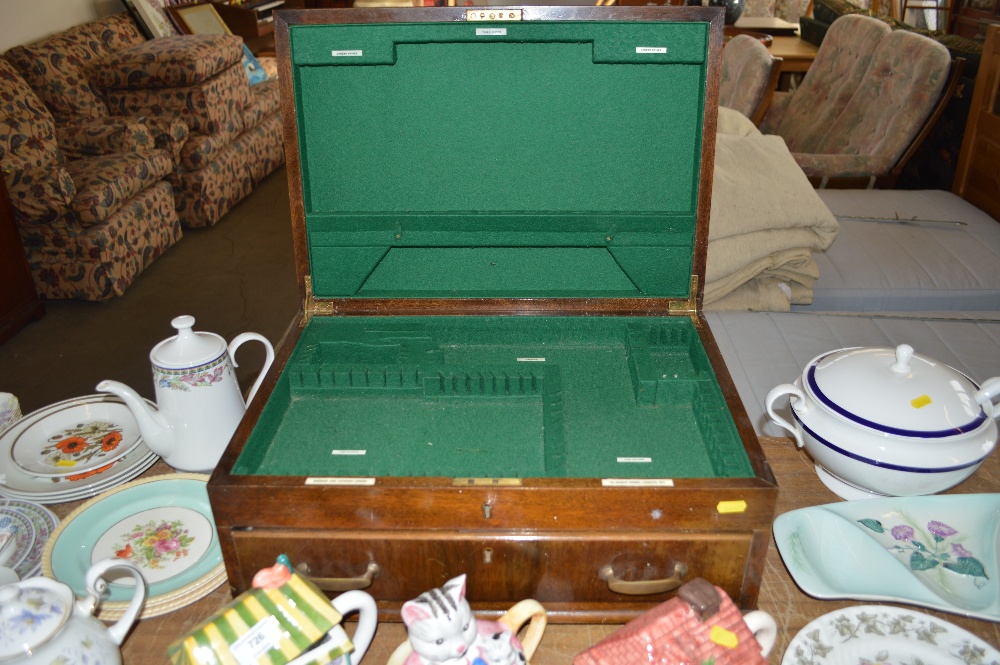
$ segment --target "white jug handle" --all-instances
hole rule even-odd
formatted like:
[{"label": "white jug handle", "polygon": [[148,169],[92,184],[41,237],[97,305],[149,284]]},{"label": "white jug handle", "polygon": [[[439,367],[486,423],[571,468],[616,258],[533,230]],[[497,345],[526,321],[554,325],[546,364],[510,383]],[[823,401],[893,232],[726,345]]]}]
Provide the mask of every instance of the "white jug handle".
[{"label": "white jug handle", "polygon": [[262,342],[265,347],[266,357],[262,368],[245,400],[245,404],[249,404],[253,399],[274,359],[274,350],[270,342],[263,336],[256,333],[248,332],[237,335],[230,343],[228,347],[228,351],[234,367],[238,367],[235,357],[235,353],[238,347],[245,342],[253,340]]},{"label": "white jug handle", "polygon": [[750,631],[761,646],[761,655],[766,658],[773,647],[777,636],[777,626],[775,621],[772,616],[765,612],[757,610],[746,614],[743,618]]},{"label": "white jug handle", "polygon": [[984,382],[979,390],[974,395],[975,401],[985,408],[988,402],[992,405],[994,419],[1000,418],[1000,410],[994,402],[1000,394],[1000,377],[994,377]]},{"label": "white jug handle", "polygon": [[[332,605],[343,617],[355,611],[359,612],[357,627],[351,639],[354,646],[350,659],[351,665],[358,665],[370,646],[376,631],[378,616],[377,604],[371,595],[361,590],[352,590],[339,595],[331,601]],[[327,644],[321,642],[318,646],[290,661],[287,665],[304,665],[313,661],[323,649],[330,648]],[[328,635],[334,637],[339,636],[341,640],[346,639],[346,635],[339,623],[329,631]]]},{"label": "white jug handle", "polygon": [[124,568],[135,578],[136,588],[130,603],[121,619],[108,629],[108,634],[117,645],[121,645],[126,635],[137,618],[145,603],[147,595],[147,583],[136,565],[129,561],[117,558],[108,558],[96,562],[87,572],[85,576],[86,589],[92,603],[96,603],[108,586],[102,576],[109,570],[115,568]]},{"label": "white jug handle", "polygon": [[805,399],[804,395],[800,389],[792,384],[781,384],[772,389],[767,395],[765,399],[765,408],[772,421],[777,425],[790,432],[796,440],[797,447],[802,448],[804,444],[800,431],[794,426],[774,411],[774,402],[780,397],[787,395],[794,396],[804,403]]}]

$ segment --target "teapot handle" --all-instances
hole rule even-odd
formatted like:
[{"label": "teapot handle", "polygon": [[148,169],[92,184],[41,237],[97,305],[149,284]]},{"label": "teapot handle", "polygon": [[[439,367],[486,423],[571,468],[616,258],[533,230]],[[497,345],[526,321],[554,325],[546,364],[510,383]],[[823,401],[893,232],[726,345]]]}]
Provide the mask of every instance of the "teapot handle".
[{"label": "teapot handle", "polygon": [[121,645],[126,635],[137,618],[145,603],[147,595],[147,583],[136,565],[126,560],[117,558],[108,558],[96,562],[87,572],[85,578],[86,589],[89,597],[86,601],[87,605],[85,609],[92,611],[98,600],[107,588],[107,583],[102,577],[107,571],[113,568],[124,568],[136,579],[136,590],[129,605],[121,619],[108,629],[108,635],[117,645]]},{"label": "teapot handle", "polygon": [[275,357],[273,346],[265,337],[256,333],[248,332],[237,335],[230,343],[228,347],[228,351],[234,367],[238,367],[235,357],[235,353],[238,347],[245,342],[253,340],[262,342],[265,347],[266,356],[264,364],[245,400],[247,405],[252,401]]}]

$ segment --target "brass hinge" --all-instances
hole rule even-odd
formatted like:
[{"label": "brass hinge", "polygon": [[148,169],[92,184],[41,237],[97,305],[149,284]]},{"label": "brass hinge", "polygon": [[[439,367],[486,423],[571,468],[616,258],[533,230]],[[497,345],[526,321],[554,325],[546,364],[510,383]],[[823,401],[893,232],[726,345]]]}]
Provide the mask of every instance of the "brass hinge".
[{"label": "brass hinge", "polygon": [[668,309],[670,315],[679,315],[690,316],[694,318],[698,317],[697,307],[698,275],[692,275],[691,278],[689,297],[687,300],[673,300],[669,302]]},{"label": "brass hinge", "polygon": [[304,275],[305,297],[303,316],[301,324],[304,326],[310,320],[313,315],[330,315],[334,313],[334,309],[331,303],[318,300],[314,298],[312,286],[311,275]]}]

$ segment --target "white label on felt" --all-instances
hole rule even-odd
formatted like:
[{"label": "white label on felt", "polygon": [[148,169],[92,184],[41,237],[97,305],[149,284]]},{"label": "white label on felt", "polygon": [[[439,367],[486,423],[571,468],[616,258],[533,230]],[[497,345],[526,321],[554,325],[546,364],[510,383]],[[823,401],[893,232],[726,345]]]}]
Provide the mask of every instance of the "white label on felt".
[{"label": "white label on felt", "polygon": [[329,485],[352,486],[374,486],[376,478],[328,477],[310,477],[305,480],[305,485]]},{"label": "white label on felt", "polygon": [[338,450],[336,449],[331,451],[331,455],[357,456],[361,456],[366,455],[366,450]]},{"label": "white label on felt", "polygon": [[355,50],[335,50],[331,52],[332,57],[360,57],[363,55],[363,51],[359,49]]},{"label": "white label on felt", "polygon": [[648,457],[618,457],[617,460],[618,463],[652,463],[652,458]]},{"label": "white label on felt", "polygon": [[284,631],[275,616],[269,615],[258,622],[232,644],[230,650],[233,657],[242,665],[250,665],[258,662],[258,659],[274,649],[280,649],[280,642],[284,635]]},{"label": "white label on felt", "polygon": [[664,54],[668,52],[666,47],[641,47],[636,47],[636,53],[651,54]]},{"label": "white label on felt", "polygon": [[476,36],[503,36],[507,35],[507,28],[476,28]]},{"label": "white label on felt", "polygon": [[545,362],[546,359],[543,357],[518,357],[517,360],[519,362]]},{"label": "white label on felt", "polygon": [[621,479],[614,478],[610,479],[602,479],[602,486],[607,487],[671,487],[675,484],[672,479]]}]

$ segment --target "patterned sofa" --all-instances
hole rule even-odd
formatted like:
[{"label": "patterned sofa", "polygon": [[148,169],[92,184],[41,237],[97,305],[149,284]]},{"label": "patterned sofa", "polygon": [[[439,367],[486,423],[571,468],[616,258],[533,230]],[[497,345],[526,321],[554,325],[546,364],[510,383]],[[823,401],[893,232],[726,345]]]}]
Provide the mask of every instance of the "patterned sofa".
[{"label": "patterned sofa", "polygon": [[58,126],[87,124],[91,131],[101,131],[101,126],[117,126],[123,117],[148,125],[156,145],[170,151],[174,164],[170,176],[180,220],[186,227],[204,227],[216,223],[233,205],[249,194],[260,180],[284,162],[277,81],[271,79],[250,87],[243,65],[243,40],[233,35],[189,35],[146,40],[128,13],[123,12],[81,25],[33,43],[10,49],[2,56],[13,65],[50,110]]},{"label": "patterned sofa", "polygon": [[[138,274],[182,236],[170,183],[165,180],[174,168],[171,152],[153,147],[154,135],[141,122],[133,121],[113,126],[64,127],[58,132],[52,115],[8,61],[0,60],[0,163],[35,285],[41,297],[101,300],[122,295]],[[67,155],[56,142],[69,136],[78,158]]]}]

